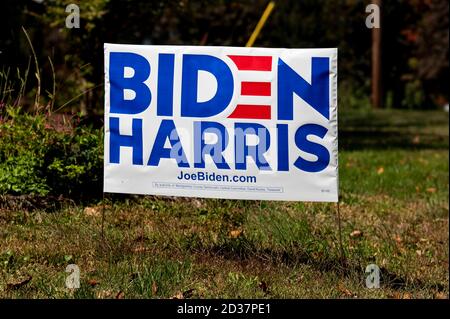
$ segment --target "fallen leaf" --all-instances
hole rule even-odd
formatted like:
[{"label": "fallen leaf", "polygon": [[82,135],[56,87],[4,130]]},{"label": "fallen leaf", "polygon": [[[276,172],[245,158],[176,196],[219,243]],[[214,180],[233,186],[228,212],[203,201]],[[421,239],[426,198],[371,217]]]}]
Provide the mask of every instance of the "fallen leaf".
[{"label": "fallen leaf", "polygon": [[352,237],[356,238],[361,237],[363,236],[363,232],[359,230],[355,230],[350,233],[350,237]]},{"label": "fallen leaf", "polygon": [[238,238],[242,233],[242,230],[233,230],[231,231],[230,232],[230,237],[234,238]]},{"label": "fallen leaf", "polygon": [[182,292],[180,291],[178,291],[173,297],[172,295],[172,299],[184,299],[184,296]]},{"label": "fallen leaf", "polygon": [[399,292],[394,292],[392,295],[388,295],[389,298],[396,299],[402,299],[402,297],[400,293]]},{"label": "fallen leaf", "polygon": [[94,217],[98,217],[101,216],[100,210],[98,208],[92,207],[86,207],[84,210],[84,214],[88,216]]},{"label": "fallen leaf", "polygon": [[123,291],[119,291],[116,296],[116,299],[124,299],[125,295]]},{"label": "fallen leaf", "polygon": [[347,296],[351,296],[353,295],[350,290],[347,289],[344,285],[340,283],[338,287],[338,290],[343,294]]},{"label": "fallen leaf", "polygon": [[148,249],[143,245],[137,245],[137,246],[133,248],[133,252],[137,253],[141,253],[146,251]]},{"label": "fallen leaf", "polygon": [[158,287],[155,281],[153,281],[152,286],[152,295],[156,295],[158,290]]},{"label": "fallen leaf", "polygon": [[402,296],[402,299],[411,299],[411,295],[410,294],[406,292],[406,294],[405,292]]},{"label": "fallen leaf", "polygon": [[388,295],[389,298],[396,299],[412,299],[412,295],[411,294],[407,292],[403,293],[399,292],[394,292],[392,295]]},{"label": "fallen leaf", "polygon": [[96,298],[99,299],[107,299],[112,297],[113,292],[110,290],[101,290],[96,293]]},{"label": "fallen leaf", "polygon": [[432,187],[431,188],[427,188],[426,191],[429,193],[435,193],[436,192],[436,188]]},{"label": "fallen leaf", "polygon": [[379,167],[377,170],[377,174],[380,175],[384,173],[384,167]]},{"label": "fallen leaf", "polygon": [[437,299],[448,299],[447,295],[445,293],[441,292],[437,292],[434,294],[434,298]]},{"label": "fallen leaf", "polygon": [[174,299],[183,299],[191,297],[195,289],[190,289],[184,292],[179,291],[171,298]]},{"label": "fallen leaf", "polygon": [[89,281],[88,279],[88,284],[92,287],[94,287],[100,283],[98,281],[94,279],[90,279]]},{"label": "fallen leaf", "polygon": [[28,275],[26,278],[16,282],[10,283],[7,284],[7,290],[13,290],[18,289],[23,286],[30,282],[32,278],[32,276]]}]

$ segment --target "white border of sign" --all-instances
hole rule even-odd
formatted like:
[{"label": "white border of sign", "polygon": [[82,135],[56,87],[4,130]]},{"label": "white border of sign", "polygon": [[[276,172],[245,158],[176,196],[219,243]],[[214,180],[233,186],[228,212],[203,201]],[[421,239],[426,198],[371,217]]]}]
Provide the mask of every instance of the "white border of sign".
[{"label": "white border of sign", "polygon": [[[104,192],[113,193],[145,194],[195,197],[239,199],[338,202],[338,155],[337,100],[337,49],[294,49],[184,46],[160,46],[105,44],[105,122],[104,159]],[[295,129],[304,124],[313,123],[321,125],[328,130],[322,141],[316,136],[310,136],[308,140],[324,146],[330,153],[329,165],[322,171],[313,173],[291,168],[288,172],[264,171],[249,163],[245,171],[230,170],[226,171],[218,169],[212,161],[207,160],[205,169],[188,168],[178,169],[176,162],[169,159],[162,159],[158,167],[145,165],[150,154],[161,119],[156,116],[158,57],[160,53],[175,54],[174,77],[174,113],[173,120],[179,130],[181,142],[185,146],[189,159],[193,159],[192,150],[193,121],[214,121],[225,125],[231,141],[233,137],[233,126],[238,120],[226,118],[232,112],[232,108],[228,108],[222,113],[211,118],[181,118],[180,111],[181,69],[183,65],[183,54],[202,54],[211,55],[225,61],[233,73],[235,84],[235,88],[230,106],[239,102],[239,81],[260,79],[271,82],[271,95],[267,101],[272,107],[272,120],[253,120],[243,119],[238,121],[264,124],[268,127],[273,143],[276,139],[277,86],[277,64],[279,57],[308,82],[311,78],[311,57],[329,57],[329,120],[320,115],[302,99],[294,94],[294,118],[289,129],[289,156],[291,160],[300,156],[313,162],[315,156],[297,149],[294,141]],[[131,52],[144,56],[151,65],[151,74],[145,82],[153,95],[147,110],[135,115],[110,113],[110,102],[109,56],[111,52]],[[110,132],[109,117],[118,117],[120,121],[120,135],[132,135],[132,119],[143,119],[143,151],[144,165],[132,165],[132,151],[130,147],[120,147],[120,163],[110,163]],[[227,55],[273,56],[271,75],[255,72],[239,72]],[[181,171],[192,176],[200,171],[229,176],[256,176],[258,183],[244,182],[231,182],[180,180]],[[276,145],[266,153],[269,163],[276,163]],[[200,84],[199,93],[208,96],[209,84],[205,82]],[[231,148],[223,153],[229,159],[234,158]]]}]

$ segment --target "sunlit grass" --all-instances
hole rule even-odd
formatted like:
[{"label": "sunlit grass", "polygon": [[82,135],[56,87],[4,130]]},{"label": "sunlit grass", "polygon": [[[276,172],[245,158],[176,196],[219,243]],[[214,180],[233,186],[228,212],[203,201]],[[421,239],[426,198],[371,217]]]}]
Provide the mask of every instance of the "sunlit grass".
[{"label": "sunlit grass", "polygon": [[[73,204],[54,212],[0,209],[0,297],[15,298],[219,298],[433,298],[448,297],[448,238],[448,115],[444,113],[420,113],[430,121],[419,126],[419,113],[411,113],[397,112],[386,112],[355,119],[342,117],[343,136],[353,130],[374,130],[374,136],[366,143],[354,135],[342,143],[340,155],[340,206],[344,260],[340,250],[335,204],[174,198],[145,196],[107,196],[103,234],[102,238],[102,202],[86,207]],[[81,269],[81,288],[74,291],[65,287],[65,266],[76,263]],[[375,262],[381,269],[381,289],[365,288],[365,266]],[[383,147],[389,141],[379,140],[377,132],[395,131],[392,140],[404,143]]]}]

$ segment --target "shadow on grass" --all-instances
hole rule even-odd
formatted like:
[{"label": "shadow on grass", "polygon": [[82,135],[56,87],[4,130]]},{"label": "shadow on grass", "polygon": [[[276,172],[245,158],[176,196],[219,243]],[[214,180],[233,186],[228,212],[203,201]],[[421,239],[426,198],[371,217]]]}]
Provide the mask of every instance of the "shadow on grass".
[{"label": "shadow on grass", "polygon": [[0,209],[15,211],[26,211],[28,212],[36,210],[44,210],[47,212],[56,212],[64,208],[69,207],[74,207],[76,204],[74,200],[60,196],[44,195],[46,196],[38,195],[11,195],[7,194],[3,195],[0,194]]},{"label": "shadow on grass", "polygon": [[449,138],[448,129],[449,121],[448,114],[443,112],[417,111],[399,111],[379,110],[381,111],[359,112],[346,112],[339,115],[339,146],[341,150],[385,149],[447,149],[449,145]]},{"label": "shadow on grass", "polygon": [[347,131],[343,129],[339,131],[339,146],[340,150],[362,150],[371,149],[375,150],[388,149],[403,149],[414,150],[431,149],[435,150],[448,148],[449,142],[448,136],[444,136],[436,134],[418,134],[399,131],[401,130],[388,132],[384,131],[377,131],[371,128],[367,129],[353,129]]},{"label": "shadow on grass", "polygon": [[[365,279],[365,267],[370,263],[369,261],[353,259],[345,256],[341,256],[337,251],[329,251],[325,253],[317,253],[305,251],[299,244],[291,247],[289,250],[276,250],[268,248],[262,249],[257,248],[251,241],[244,239],[242,245],[231,244],[230,242],[197,252],[203,255],[210,255],[228,260],[233,260],[241,263],[244,261],[264,265],[270,264],[275,267],[282,265],[292,268],[302,264],[307,265],[320,272],[332,272],[339,277],[350,278],[361,277],[361,279]],[[434,284],[426,283],[418,279],[409,279],[386,268],[382,267],[380,270],[380,285],[384,288],[388,288],[394,290],[404,290],[414,286],[417,289],[429,289],[431,286],[438,291],[445,291],[446,287],[442,284],[436,283]]]}]

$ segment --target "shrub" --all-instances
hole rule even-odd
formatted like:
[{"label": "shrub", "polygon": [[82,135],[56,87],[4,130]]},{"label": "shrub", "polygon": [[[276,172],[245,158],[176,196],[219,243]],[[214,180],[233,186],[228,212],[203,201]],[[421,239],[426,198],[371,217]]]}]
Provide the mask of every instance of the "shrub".
[{"label": "shrub", "polygon": [[25,195],[61,195],[82,200],[100,196],[102,189],[102,159],[103,155],[102,130],[91,125],[83,125],[80,117],[49,113],[43,114],[35,114],[25,113],[16,108],[8,107],[5,119],[0,120],[0,194]]}]

